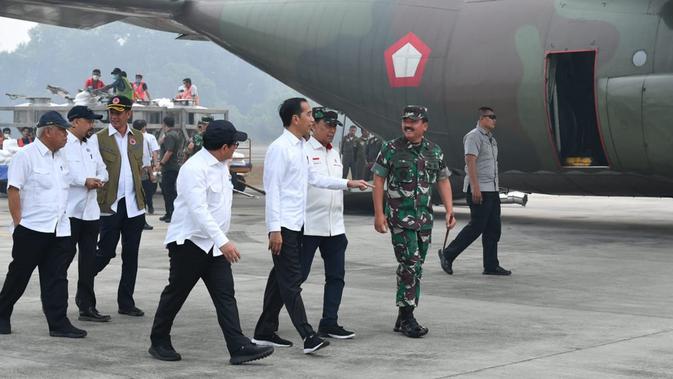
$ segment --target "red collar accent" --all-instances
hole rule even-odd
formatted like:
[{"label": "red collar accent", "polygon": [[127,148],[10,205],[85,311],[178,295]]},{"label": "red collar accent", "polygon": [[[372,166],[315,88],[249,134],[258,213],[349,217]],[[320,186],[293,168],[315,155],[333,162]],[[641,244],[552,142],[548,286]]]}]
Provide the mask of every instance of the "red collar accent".
[{"label": "red collar accent", "polygon": [[333,147],[331,143],[327,145],[326,148],[328,151],[332,149]]}]

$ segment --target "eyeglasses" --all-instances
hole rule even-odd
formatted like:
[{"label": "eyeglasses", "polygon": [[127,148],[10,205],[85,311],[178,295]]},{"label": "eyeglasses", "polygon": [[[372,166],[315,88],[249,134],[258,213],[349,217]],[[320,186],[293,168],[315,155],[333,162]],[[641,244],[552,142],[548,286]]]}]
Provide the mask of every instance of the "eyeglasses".
[{"label": "eyeglasses", "polygon": [[488,118],[492,120],[496,120],[497,118],[497,116],[495,115],[485,115],[481,117],[486,118]]},{"label": "eyeglasses", "polygon": [[229,144],[229,146],[237,147],[239,146],[239,142],[236,142]]}]

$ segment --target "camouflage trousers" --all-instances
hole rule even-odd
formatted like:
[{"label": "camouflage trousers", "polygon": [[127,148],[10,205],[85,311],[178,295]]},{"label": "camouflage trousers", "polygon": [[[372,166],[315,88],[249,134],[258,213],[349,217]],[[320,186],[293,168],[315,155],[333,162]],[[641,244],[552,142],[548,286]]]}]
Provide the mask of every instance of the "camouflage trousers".
[{"label": "camouflage trousers", "polygon": [[395,255],[399,265],[397,271],[397,284],[396,303],[398,307],[409,306],[416,307],[420,296],[420,283],[422,275],[422,266],[426,258],[431,241],[431,230],[415,230],[392,227],[390,228]]}]

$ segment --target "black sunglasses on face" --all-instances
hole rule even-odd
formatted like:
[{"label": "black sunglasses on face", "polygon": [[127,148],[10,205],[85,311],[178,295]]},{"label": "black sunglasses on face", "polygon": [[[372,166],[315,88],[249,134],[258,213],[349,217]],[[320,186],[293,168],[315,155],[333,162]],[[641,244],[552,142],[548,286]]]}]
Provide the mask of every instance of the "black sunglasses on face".
[{"label": "black sunglasses on face", "polygon": [[492,120],[496,120],[497,119],[496,115],[485,115],[481,117],[486,118],[488,118]]}]

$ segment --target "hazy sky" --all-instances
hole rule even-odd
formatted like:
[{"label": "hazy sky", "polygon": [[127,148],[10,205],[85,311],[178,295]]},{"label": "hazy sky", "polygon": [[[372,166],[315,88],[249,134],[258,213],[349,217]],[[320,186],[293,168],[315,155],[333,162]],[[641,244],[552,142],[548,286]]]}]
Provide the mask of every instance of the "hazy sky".
[{"label": "hazy sky", "polygon": [[35,23],[31,22],[22,21],[0,17],[0,37],[0,51],[13,51],[20,43],[29,41],[28,32],[29,29],[36,25]]}]

